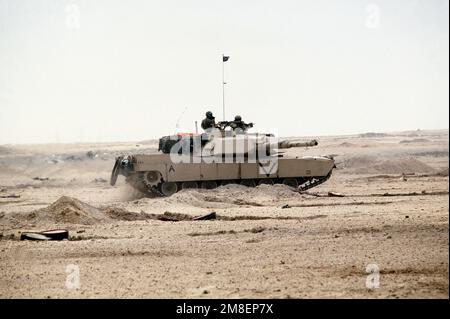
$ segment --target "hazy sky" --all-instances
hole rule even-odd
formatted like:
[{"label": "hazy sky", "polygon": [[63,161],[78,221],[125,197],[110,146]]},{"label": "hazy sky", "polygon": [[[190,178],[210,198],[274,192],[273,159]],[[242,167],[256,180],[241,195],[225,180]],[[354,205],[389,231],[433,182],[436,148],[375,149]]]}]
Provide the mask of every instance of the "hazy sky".
[{"label": "hazy sky", "polygon": [[9,143],[138,140],[154,138],[175,132],[178,118],[181,130],[193,131],[195,119],[201,121],[206,110],[212,110],[220,120],[222,116],[222,52],[231,58],[225,65],[227,118],[231,119],[236,114],[256,124],[254,131],[275,129],[281,135],[319,135],[449,127],[449,0],[404,0],[374,1],[352,0],[274,0],[270,1],[220,0],[189,1],[35,0],[0,0],[0,144]]}]

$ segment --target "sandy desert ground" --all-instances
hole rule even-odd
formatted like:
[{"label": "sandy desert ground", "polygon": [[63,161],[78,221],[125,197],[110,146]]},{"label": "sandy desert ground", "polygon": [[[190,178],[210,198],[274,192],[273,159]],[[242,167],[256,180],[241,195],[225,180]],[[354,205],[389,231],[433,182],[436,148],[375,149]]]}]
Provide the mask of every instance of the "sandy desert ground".
[{"label": "sandy desert ground", "polygon": [[[298,155],[336,154],[337,167],[329,181],[303,194],[282,185],[249,188],[238,185],[223,186],[213,190],[185,190],[167,198],[143,198],[133,193],[121,177],[114,188],[108,183],[115,156],[126,153],[152,153],[157,151],[157,140],[132,143],[25,145],[0,145],[0,298],[365,298],[449,298],[449,262],[448,130],[320,137],[319,146],[312,148],[290,149],[288,153]],[[63,228],[70,230],[70,241],[19,241],[21,231]],[[379,288],[366,288],[367,267],[379,268]],[[216,220],[191,220],[196,216],[216,212]],[[79,288],[69,280],[79,269]],[[338,192],[345,197],[329,197],[327,192]]]}]

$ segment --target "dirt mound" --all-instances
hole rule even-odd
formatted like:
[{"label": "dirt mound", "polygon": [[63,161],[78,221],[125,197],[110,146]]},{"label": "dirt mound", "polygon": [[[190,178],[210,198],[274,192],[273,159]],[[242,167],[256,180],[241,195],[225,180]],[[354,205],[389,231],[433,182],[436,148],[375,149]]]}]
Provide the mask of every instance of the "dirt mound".
[{"label": "dirt mound", "polygon": [[376,157],[367,155],[364,155],[360,156],[353,156],[345,158],[343,161],[337,164],[338,168],[343,169],[353,169],[365,167],[376,164],[378,162],[377,161]]},{"label": "dirt mound", "polygon": [[385,133],[384,133],[366,132],[368,133],[365,133],[359,134],[359,137],[364,138],[371,138],[386,137],[389,135]]},{"label": "dirt mound", "polygon": [[45,222],[43,221],[69,224],[82,224],[89,225],[101,222],[111,221],[110,219],[105,213],[98,209],[77,199],[66,196],[63,196],[49,206],[32,212],[25,215],[24,219],[28,221]]},{"label": "dirt mound", "polygon": [[337,146],[344,147],[356,147],[357,145],[352,143],[346,142],[344,142],[340,144]]},{"label": "dirt mound", "polygon": [[398,143],[402,144],[419,143],[427,143],[431,142],[430,140],[423,138],[416,138],[418,139],[406,140],[402,140]]},{"label": "dirt mound", "polygon": [[63,196],[47,207],[25,214],[14,214],[15,220],[37,223],[77,224],[91,225],[95,224],[111,222],[119,220],[126,221],[130,221],[150,219],[156,217],[143,213],[130,212],[122,208],[109,207],[105,208],[96,208],[75,198]]},{"label": "dirt mound", "polygon": [[337,163],[337,167],[350,173],[365,174],[380,174],[425,173],[435,173],[435,170],[430,166],[414,158],[400,158],[396,159],[380,160],[373,156],[354,156],[346,158],[341,162]]},{"label": "dirt mound", "polygon": [[230,184],[231,185],[221,186],[215,189],[206,191],[199,189],[193,189],[183,190],[173,195],[167,199],[171,203],[185,203],[195,207],[204,208],[220,208],[242,206],[264,206],[264,204],[272,202],[277,199],[295,197],[299,195],[286,185],[260,185],[256,187],[247,187],[242,185]]},{"label": "dirt mound", "polygon": [[405,159],[387,160],[374,164],[370,165],[366,167],[360,167],[355,169],[355,173],[370,174],[399,174],[406,173],[404,174],[415,173],[434,173],[435,171],[432,167],[416,159],[412,158],[403,158]]},{"label": "dirt mound", "polygon": [[438,176],[449,176],[449,168],[447,167],[443,169],[442,169],[439,171],[437,173]]}]

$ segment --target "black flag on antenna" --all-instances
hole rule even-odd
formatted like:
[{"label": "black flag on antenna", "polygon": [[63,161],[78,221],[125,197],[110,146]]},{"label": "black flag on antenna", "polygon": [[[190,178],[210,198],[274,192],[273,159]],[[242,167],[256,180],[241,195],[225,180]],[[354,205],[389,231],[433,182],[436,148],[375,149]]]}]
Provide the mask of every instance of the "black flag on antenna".
[{"label": "black flag on antenna", "polygon": [[224,62],[228,61],[229,57],[230,56],[224,56],[223,54],[223,62]]}]

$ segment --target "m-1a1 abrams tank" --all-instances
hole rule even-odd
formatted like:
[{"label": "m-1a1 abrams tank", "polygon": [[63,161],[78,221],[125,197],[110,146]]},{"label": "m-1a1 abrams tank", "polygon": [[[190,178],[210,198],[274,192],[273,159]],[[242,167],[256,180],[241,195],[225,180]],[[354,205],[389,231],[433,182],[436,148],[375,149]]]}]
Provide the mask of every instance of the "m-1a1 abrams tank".
[{"label": "m-1a1 abrams tank", "polygon": [[219,122],[217,129],[213,129],[201,134],[188,133],[162,137],[159,141],[159,153],[153,154],[139,154],[117,157],[111,176],[111,185],[115,185],[118,175],[126,176],[126,182],[138,190],[148,195],[169,196],[182,189],[189,188],[198,188],[211,189],[221,185],[236,183],[251,187],[261,184],[284,184],[301,190],[305,190],[320,184],[327,180],[336,164],[331,156],[319,156],[297,157],[285,156],[281,150],[294,147],[312,147],[318,144],[316,140],[305,142],[291,142],[287,140],[279,140],[272,134],[249,133],[239,130],[226,130],[230,122]]}]

